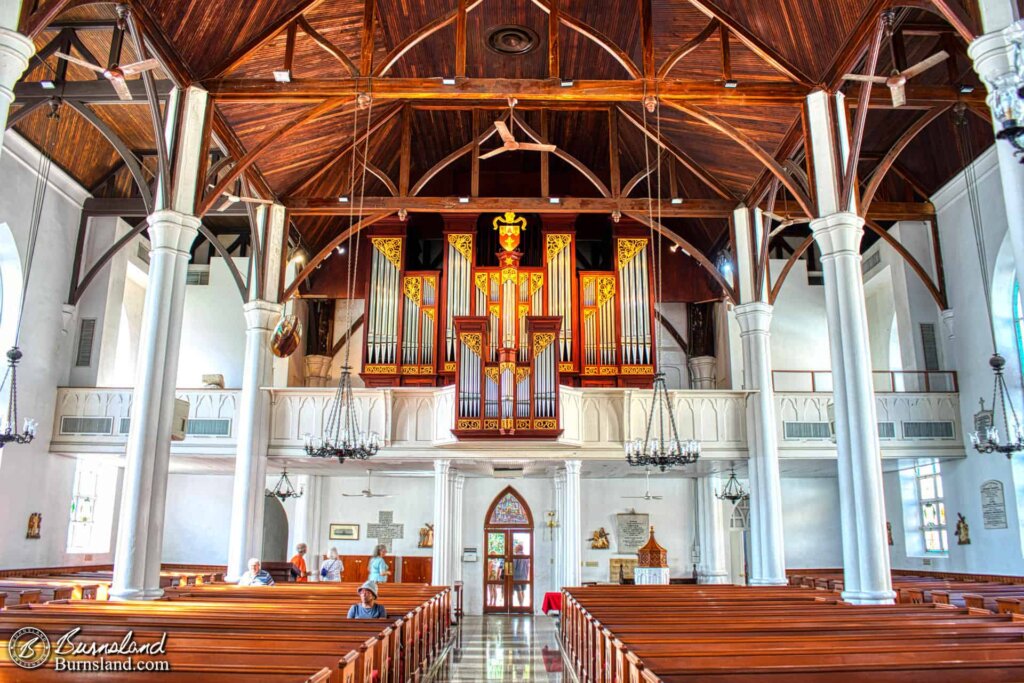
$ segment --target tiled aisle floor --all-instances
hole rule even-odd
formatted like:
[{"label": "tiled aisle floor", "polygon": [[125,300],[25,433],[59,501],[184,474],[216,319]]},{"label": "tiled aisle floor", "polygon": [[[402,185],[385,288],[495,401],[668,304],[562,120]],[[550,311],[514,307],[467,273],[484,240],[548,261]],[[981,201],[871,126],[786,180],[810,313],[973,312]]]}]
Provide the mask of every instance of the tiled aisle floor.
[{"label": "tiled aisle floor", "polygon": [[556,639],[555,620],[545,616],[489,616],[485,617],[465,617],[462,626],[462,648],[451,650],[446,662],[442,664],[431,683],[480,682],[500,681],[505,682],[527,681],[549,683],[563,683],[562,668],[563,664]]}]

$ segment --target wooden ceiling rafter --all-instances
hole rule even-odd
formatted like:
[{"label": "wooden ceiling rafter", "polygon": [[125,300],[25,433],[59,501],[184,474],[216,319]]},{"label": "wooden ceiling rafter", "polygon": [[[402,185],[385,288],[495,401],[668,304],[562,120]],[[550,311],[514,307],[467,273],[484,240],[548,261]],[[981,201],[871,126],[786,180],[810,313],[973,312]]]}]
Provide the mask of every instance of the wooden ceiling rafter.
[{"label": "wooden ceiling rafter", "polygon": [[[597,189],[601,196],[607,198],[612,196],[611,192],[605,184],[593,170],[576,157],[557,145],[555,150],[550,153],[564,161],[579,172]],[[547,137],[535,131],[519,116],[513,110],[512,117],[526,135],[538,144],[551,144]]]},{"label": "wooden ceiling rafter", "polygon": [[308,22],[304,15],[300,15],[295,22],[297,26],[321,48],[347,68],[352,76],[359,76],[359,69],[345,53],[320,33]]},{"label": "wooden ceiling rafter", "polygon": [[707,186],[717,195],[723,199],[732,200],[737,200],[734,194],[720,181],[712,174],[705,169],[694,159],[668,140],[646,127],[642,119],[629,110],[619,106],[617,109],[622,117],[629,122],[652,141],[667,151],[681,164],[700,181]]},{"label": "wooden ceiling rafter", "polygon": [[[570,16],[559,10],[557,14],[557,18],[561,25],[565,26],[591,41],[604,50],[629,73],[632,79],[643,79],[643,73],[630,56],[609,37],[583,20]],[[550,0],[530,0],[535,5],[550,16],[551,10]]]},{"label": "wooden ceiling rafter", "polygon": [[[45,0],[33,13],[23,11],[19,26],[19,31],[30,38],[35,39],[66,9],[72,4],[72,0]],[[26,2],[26,7],[30,5]]]},{"label": "wooden ceiling rafter", "polygon": [[393,120],[395,116],[404,111],[406,105],[399,103],[385,110],[381,117],[362,130],[358,131],[355,140],[347,143],[340,149],[329,157],[324,163],[311,171],[309,175],[300,179],[292,186],[282,192],[281,197],[291,197],[304,190],[317,181],[337,163],[351,152],[355,147],[363,142],[367,136],[372,136],[384,125]]},{"label": "wooden ceiling rafter", "polygon": [[[233,129],[220,111],[214,108],[212,120],[211,131],[227,157],[235,164],[245,156],[245,149]],[[242,177],[248,179],[261,198],[271,198],[275,196],[269,184],[258,167],[252,166],[244,171]]]},{"label": "wooden ceiling rafter", "polygon": [[763,41],[727,12],[709,0],[689,0],[690,4],[710,18],[718,20],[724,29],[726,29],[768,65],[791,81],[809,86],[813,84],[813,80]]},{"label": "wooden ceiling rafter", "polygon": [[[359,198],[364,214],[391,213],[404,209],[411,213],[484,213],[508,210],[508,206],[515,206],[522,213],[611,213],[615,211],[648,213],[650,205],[646,198],[581,197],[561,197],[558,204],[552,204],[548,197],[479,197],[463,203],[458,196],[367,197]],[[728,218],[736,207],[736,202],[720,199],[690,199],[679,205],[673,205],[669,200],[653,201],[656,214],[666,217],[699,218]],[[292,216],[347,216],[352,208],[332,197],[310,198],[288,198],[284,203]],[[893,211],[918,216],[925,215],[918,204],[908,205],[898,204],[885,207],[890,213],[882,214],[881,221]]]},{"label": "wooden ceiling rafter", "polygon": [[898,254],[913,270],[934,300],[940,311],[949,308],[944,288],[934,282],[922,265],[900,242],[874,220],[867,219],[864,224],[868,229],[876,234]]},{"label": "wooden ceiling rafter", "polygon": [[915,138],[926,128],[939,117],[949,110],[952,106],[948,105],[943,107],[936,107],[917,119],[903,133],[886,153],[873,171],[863,190],[861,200],[861,213],[866,215],[869,210],[882,181],[898,157]]},{"label": "wooden ceiling rafter", "polygon": [[700,33],[692,39],[676,48],[662,63],[657,72],[657,77],[660,81],[665,79],[678,62],[705,43],[719,28],[721,24],[716,18],[712,18]]},{"label": "wooden ceiling rafter", "polygon": [[980,34],[975,20],[957,0],[892,0],[892,6],[913,7],[936,13],[948,22],[962,39],[969,44]]},{"label": "wooden ceiling rafter", "polygon": [[217,185],[199,204],[198,214],[203,217],[219,199],[223,192],[274,143],[293,130],[353,101],[347,98],[332,98],[302,112],[293,118],[287,123],[270,133],[235,163],[227,174]]},{"label": "wooden ceiling rafter", "polygon": [[777,160],[754,140],[734,126],[715,115],[694,105],[668,101],[667,105],[707,125],[728,137],[738,144],[770,170],[775,175],[794,198],[803,210],[809,215],[813,214],[810,198],[799,186],[793,178]]},{"label": "wooden ceiling rafter", "polygon": [[[408,195],[404,194],[401,196],[417,196],[436,175],[460,158],[468,154],[478,151],[481,144],[496,134],[496,129],[492,125],[476,135],[474,139],[454,150],[437,162],[421,175],[409,190]],[[498,120],[507,122],[509,115],[507,110]],[[407,148],[403,142],[403,156]],[[477,156],[477,164],[479,161]]]},{"label": "wooden ceiling rafter", "polygon": [[262,47],[272,40],[283,31],[288,30],[291,25],[307,11],[313,9],[325,0],[300,0],[295,6],[272,23],[263,28],[259,33],[252,38],[238,51],[229,55],[223,60],[212,68],[203,76],[203,80],[220,77],[229,72],[250,58]]},{"label": "wooden ceiling rafter", "polygon": [[813,234],[807,236],[793,251],[792,255],[787,260],[777,279],[773,282],[768,282],[771,288],[769,294],[769,304],[774,305],[781,290],[782,286],[793,268],[803,255],[813,244],[814,240]]},{"label": "wooden ceiling rafter", "polygon": [[[858,100],[858,107],[850,145],[850,149],[840,186],[840,207],[849,207],[854,191],[857,185],[856,175],[867,122],[868,109],[873,83],[869,80],[862,87]],[[874,76],[876,72],[881,45],[886,29],[886,23],[881,15],[877,20],[867,58],[865,75]]]}]

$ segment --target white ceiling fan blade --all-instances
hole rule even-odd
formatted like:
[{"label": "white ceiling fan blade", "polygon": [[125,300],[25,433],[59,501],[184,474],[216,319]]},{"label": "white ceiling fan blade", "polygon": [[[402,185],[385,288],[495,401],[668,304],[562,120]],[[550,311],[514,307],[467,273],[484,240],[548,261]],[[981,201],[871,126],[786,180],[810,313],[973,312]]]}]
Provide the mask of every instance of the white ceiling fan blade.
[{"label": "white ceiling fan blade", "polygon": [[95,71],[101,74],[107,72],[104,68],[68,54],[60,52],[53,53],[58,57],[65,60]]},{"label": "white ceiling fan blade", "polygon": [[222,204],[220,204],[216,210],[218,212],[222,212],[226,210],[232,206],[236,202],[232,197],[227,197]]},{"label": "white ceiling fan blade", "polygon": [[920,74],[948,59],[949,55],[946,51],[941,51],[914,65],[909,67],[901,72],[904,77],[908,79]]},{"label": "white ceiling fan blade", "polygon": [[272,200],[270,200],[252,197],[238,197],[237,200],[242,202],[258,204],[263,204],[270,205],[274,203]]},{"label": "white ceiling fan blade", "polygon": [[142,61],[120,66],[119,67],[122,73],[126,75],[133,75],[157,68],[160,66],[160,62],[156,58],[151,58]]},{"label": "white ceiling fan blade", "polygon": [[375,498],[389,498],[394,496],[391,494],[370,494],[366,497]]},{"label": "white ceiling fan blade", "polygon": [[515,139],[506,124],[501,120],[496,120],[494,125],[498,132],[501,139],[505,142],[515,142]]},{"label": "white ceiling fan blade", "polygon": [[113,86],[120,100],[131,101],[134,99],[133,98],[129,89],[123,77],[115,75],[116,76],[108,76],[108,79]]},{"label": "white ceiling fan blade", "polygon": [[886,83],[887,79],[880,76],[873,76],[857,74],[843,74],[843,80],[850,80],[866,82],[878,83],[882,84]]},{"label": "white ceiling fan blade", "polygon": [[648,498],[645,496],[621,496],[621,498],[628,499],[642,499],[646,500]]},{"label": "white ceiling fan blade", "polygon": [[496,149],[489,152],[485,154],[480,155],[479,159],[487,159],[498,155],[504,152],[509,151],[504,147],[500,147]]},{"label": "white ceiling fan blade", "polygon": [[895,86],[890,86],[893,105],[894,107],[898,108],[906,104],[905,84],[900,84]]},{"label": "white ceiling fan blade", "polygon": [[558,146],[550,144],[528,143],[519,143],[519,149],[523,150],[545,152],[552,152],[556,150]]}]

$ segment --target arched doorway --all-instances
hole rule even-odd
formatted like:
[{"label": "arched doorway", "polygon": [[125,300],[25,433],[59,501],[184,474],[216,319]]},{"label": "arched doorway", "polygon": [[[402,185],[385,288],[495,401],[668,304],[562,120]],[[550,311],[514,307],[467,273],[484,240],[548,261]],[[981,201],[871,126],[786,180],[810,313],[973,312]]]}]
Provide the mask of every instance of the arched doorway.
[{"label": "arched doorway", "polygon": [[748,569],[747,562],[749,542],[749,497],[745,497],[735,504],[730,520],[730,582],[736,585],[747,585]]},{"label": "arched doorway", "polygon": [[533,613],[534,544],[532,514],[524,499],[513,487],[508,486],[497,495],[488,509],[484,521],[485,562],[484,571],[484,614],[494,614]]}]

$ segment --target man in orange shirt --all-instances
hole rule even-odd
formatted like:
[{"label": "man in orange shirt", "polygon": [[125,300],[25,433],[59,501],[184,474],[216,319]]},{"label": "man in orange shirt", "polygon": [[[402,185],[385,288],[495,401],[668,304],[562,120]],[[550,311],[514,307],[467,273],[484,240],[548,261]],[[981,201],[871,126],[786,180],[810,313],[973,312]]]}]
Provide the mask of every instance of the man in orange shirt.
[{"label": "man in orange shirt", "polygon": [[292,566],[291,572],[296,582],[308,582],[308,575],[306,563],[304,557],[307,551],[307,547],[305,543],[301,543],[296,546],[296,554],[291,558],[290,562]]}]

